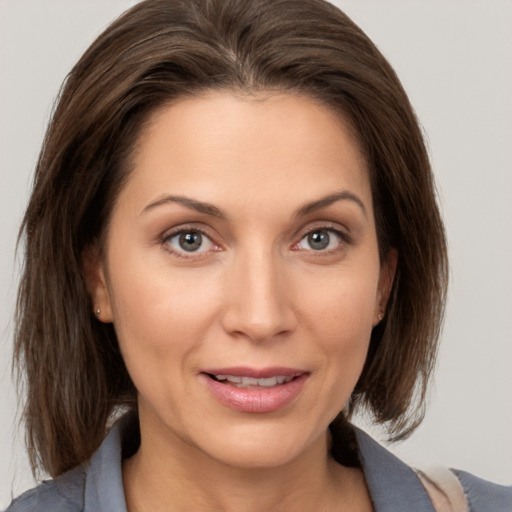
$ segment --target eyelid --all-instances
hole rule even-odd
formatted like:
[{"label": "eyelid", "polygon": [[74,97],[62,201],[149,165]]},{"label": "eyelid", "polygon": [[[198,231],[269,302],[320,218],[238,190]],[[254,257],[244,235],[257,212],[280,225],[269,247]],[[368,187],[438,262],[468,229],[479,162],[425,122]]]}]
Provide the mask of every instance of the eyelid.
[{"label": "eyelid", "polygon": [[[204,227],[193,224],[187,224],[183,225],[179,225],[165,231],[160,238],[160,244],[164,249],[176,257],[184,259],[197,260],[206,257],[213,252],[217,252],[223,249],[221,245],[217,243],[209,232],[209,230],[204,228]],[[209,250],[194,252],[195,251],[188,252],[184,250],[180,251],[176,250],[170,246],[167,242],[171,239],[183,233],[187,233],[188,232],[195,232],[199,233],[210,241],[214,248]]]},{"label": "eyelid", "polygon": [[305,229],[301,230],[297,241],[292,245],[292,250],[301,250],[317,254],[318,255],[335,253],[340,250],[339,246],[333,249],[327,250],[320,250],[316,251],[313,249],[303,249],[297,247],[304,238],[317,231],[325,231],[333,233],[341,239],[341,241],[339,245],[344,246],[351,244],[353,241],[352,237],[348,229],[342,227],[340,224],[331,222],[319,222],[309,226]]},{"label": "eyelid", "polygon": [[[166,230],[162,234],[159,238],[160,245],[167,251],[178,258],[196,260],[209,256],[213,252],[218,252],[224,250],[223,246],[216,241],[216,237],[211,234],[211,230],[195,223],[182,224]],[[318,256],[335,253],[353,242],[352,236],[347,228],[335,222],[327,222],[317,221],[300,230],[294,238],[296,240],[290,249],[297,251],[302,251],[310,253],[316,253]],[[214,248],[204,251],[192,252],[174,250],[167,242],[172,238],[182,233],[197,232],[209,240]],[[324,230],[334,234],[341,240],[336,248],[325,250],[304,249],[298,247],[301,241],[310,234],[320,230]]]},{"label": "eyelid", "polygon": [[343,227],[336,223],[321,223],[317,225],[307,228],[304,232],[302,236],[305,236],[313,232],[320,230],[324,230],[334,232],[338,234],[343,238],[347,240],[352,239],[347,229]]}]

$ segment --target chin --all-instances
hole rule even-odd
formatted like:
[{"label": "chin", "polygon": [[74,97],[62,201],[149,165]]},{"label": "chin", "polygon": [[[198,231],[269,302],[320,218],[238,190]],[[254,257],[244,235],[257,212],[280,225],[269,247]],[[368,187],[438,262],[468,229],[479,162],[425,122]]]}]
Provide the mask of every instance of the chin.
[{"label": "chin", "polygon": [[308,456],[309,448],[321,442],[326,447],[325,435],[327,428],[316,436],[309,432],[294,432],[293,428],[286,428],[281,419],[272,425],[267,423],[262,425],[238,426],[234,429],[218,430],[216,434],[223,433],[222,438],[214,434],[207,442],[207,448],[203,450],[211,458],[225,465],[246,469],[267,469],[285,466],[289,463],[295,462],[300,458]]}]

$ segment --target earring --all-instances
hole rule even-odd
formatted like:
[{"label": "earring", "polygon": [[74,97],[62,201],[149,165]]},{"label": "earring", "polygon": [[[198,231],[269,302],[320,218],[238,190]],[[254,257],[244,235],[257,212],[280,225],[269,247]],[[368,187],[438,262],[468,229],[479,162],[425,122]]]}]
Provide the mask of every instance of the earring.
[{"label": "earring", "polygon": [[382,321],[384,317],[384,313],[383,312],[379,312],[378,317],[377,315],[378,322],[381,322]]},{"label": "earring", "polygon": [[102,309],[98,308],[96,310],[96,314],[98,317],[101,313],[101,310]]}]

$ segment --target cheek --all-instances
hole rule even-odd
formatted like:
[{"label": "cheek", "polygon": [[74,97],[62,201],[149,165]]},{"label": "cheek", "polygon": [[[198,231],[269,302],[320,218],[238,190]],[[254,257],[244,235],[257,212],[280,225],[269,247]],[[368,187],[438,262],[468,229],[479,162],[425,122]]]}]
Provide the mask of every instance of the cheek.
[{"label": "cheek", "polygon": [[151,405],[154,411],[181,410],[180,396],[186,396],[190,387],[190,376],[195,374],[197,357],[201,352],[205,340],[209,322],[212,316],[211,305],[216,303],[206,294],[195,293],[196,288],[180,287],[177,282],[163,284],[161,279],[154,282],[150,280],[131,280],[130,289],[119,290],[119,300],[114,299],[115,328],[123,358],[128,372],[141,400]]},{"label": "cheek", "polygon": [[316,286],[308,293],[300,292],[302,303],[301,313],[303,326],[309,331],[309,338],[313,339],[317,351],[323,354],[322,363],[327,370],[325,376],[327,380],[326,385],[331,391],[335,405],[332,412],[337,413],[348,399],[360,375],[366,359],[373,324],[377,292],[378,273],[369,268],[366,276],[341,272],[324,281],[316,280]]},{"label": "cheek", "polygon": [[301,285],[295,294],[299,297],[301,311],[304,316],[309,318],[311,326],[332,332],[333,336],[340,336],[350,338],[361,336],[365,333],[369,334],[373,324],[375,309],[378,299],[378,264],[355,269],[347,266],[329,274],[308,277],[301,280]]},{"label": "cheek", "polygon": [[150,265],[141,267],[127,261],[116,266],[112,272],[110,285],[114,324],[122,353],[133,380],[137,382],[137,375],[146,380],[158,374],[157,368],[161,367],[178,369],[185,360],[185,356],[197,350],[204,341],[206,331],[212,323],[215,316],[214,305],[219,303],[213,275],[206,284],[198,272],[183,275],[160,268],[152,270]]}]

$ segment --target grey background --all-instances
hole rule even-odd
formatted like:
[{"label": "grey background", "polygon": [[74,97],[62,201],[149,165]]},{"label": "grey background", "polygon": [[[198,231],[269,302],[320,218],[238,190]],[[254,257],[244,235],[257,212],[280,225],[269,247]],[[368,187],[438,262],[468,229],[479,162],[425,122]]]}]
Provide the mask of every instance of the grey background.
[{"label": "grey background", "polygon": [[[337,0],[337,4],[365,30],[396,68],[423,124],[429,142],[449,237],[452,281],[439,365],[431,395],[431,405],[425,422],[411,439],[392,449],[411,464],[422,466],[441,464],[462,468],[501,483],[512,483],[512,185],[512,2],[505,0]],[[29,192],[32,172],[55,96],[67,72],[96,35],[117,15],[136,2],[121,0],[0,0],[0,440],[0,508],[6,506],[12,496],[33,484],[23,451],[23,433],[17,423],[17,404],[10,376],[12,320],[18,269],[14,256],[16,233]],[[368,427],[379,438],[383,437],[378,430]]]}]

